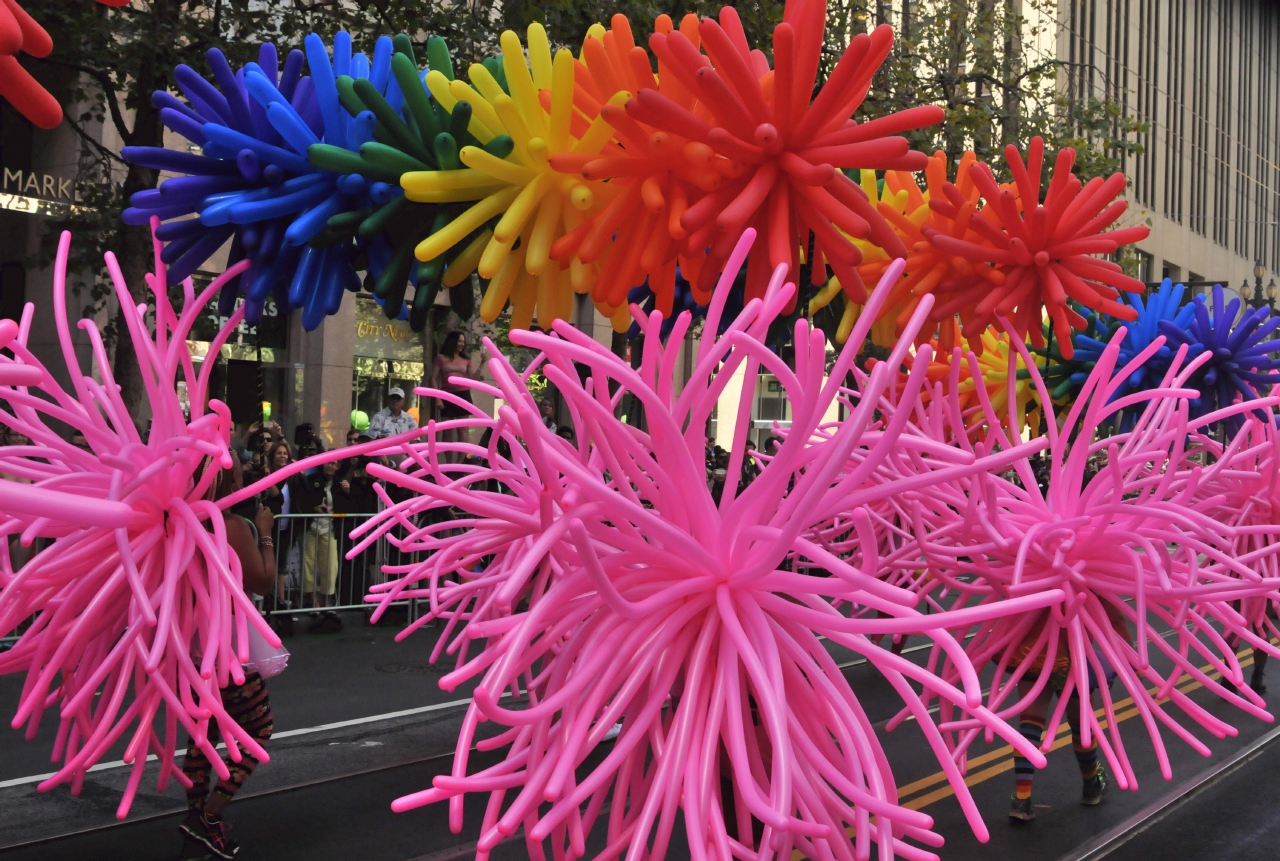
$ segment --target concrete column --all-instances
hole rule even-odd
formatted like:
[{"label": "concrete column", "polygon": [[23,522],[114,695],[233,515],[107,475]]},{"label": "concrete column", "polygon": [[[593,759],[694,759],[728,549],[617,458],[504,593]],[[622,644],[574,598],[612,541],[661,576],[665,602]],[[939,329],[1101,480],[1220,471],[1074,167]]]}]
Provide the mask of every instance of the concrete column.
[{"label": "concrete column", "polygon": [[302,377],[301,414],[289,417],[294,425],[306,422],[311,422],[327,447],[345,445],[345,433],[349,427],[352,396],[352,359],[354,352],[355,302],[348,296],[337,313],[329,317],[313,332],[306,332],[301,326],[301,315],[292,315],[288,345],[289,359]]}]

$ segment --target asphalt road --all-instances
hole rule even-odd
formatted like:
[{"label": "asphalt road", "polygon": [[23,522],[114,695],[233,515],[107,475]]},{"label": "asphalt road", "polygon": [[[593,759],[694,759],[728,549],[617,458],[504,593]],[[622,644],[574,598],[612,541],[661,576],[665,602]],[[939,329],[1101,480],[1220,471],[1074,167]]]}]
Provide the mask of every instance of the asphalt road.
[{"label": "asphalt road", "polygon": [[[448,861],[472,857],[484,799],[470,799],[462,834],[449,833],[446,809],[440,806],[394,815],[388,806],[393,798],[428,787],[434,775],[447,772],[467,691],[441,692],[436,683],[441,673],[426,662],[436,634],[430,630],[394,645],[387,629],[369,629],[356,619],[341,635],[318,637],[301,634],[288,643],[294,656],[290,669],[271,684],[278,734],[271,746],[273,761],[263,766],[227,812],[246,860]],[[939,854],[948,861],[976,859],[1064,859],[1182,789],[1182,781],[1212,769],[1272,728],[1219,702],[1209,708],[1239,729],[1237,737],[1219,740],[1200,734],[1215,751],[1207,761],[1176,739],[1167,738],[1175,782],[1162,781],[1145,731],[1132,710],[1120,714],[1125,743],[1140,779],[1137,792],[1112,790],[1100,808],[1079,805],[1080,782],[1067,734],[1061,735],[1035,785],[1036,823],[1016,828],[1006,818],[1013,781],[1011,755],[1003,744],[973,750],[967,781],[991,833],[985,846],[970,831],[954,796],[913,723],[881,735],[905,804],[931,814],[946,843]],[[127,771],[110,767],[90,775],[81,798],[71,798],[64,787],[41,795],[28,778],[50,770],[45,726],[36,742],[26,745],[18,732],[0,736],[0,858],[25,861],[93,858],[97,861],[171,861],[180,857],[181,793],[173,786],[164,794],[142,791],[129,820],[116,824],[113,814]],[[1111,857],[1155,861],[1189,858],[1280,858],[1280,817],[1272,813],[1280,782],[1280,742],[1135,836]],[[881,729],[901,704],[871,668],[853,663],[845,671],[869,718]],[[17,679],[0,679],[0,713],[10,711],[16,698]],[[496,849],[494,861],[529,857],[521,838]],[[676,841],[667,855],[673,861],[686,859],[687,847]],[[1207,693],[1191,682],[1182,689],[1199,700]],[[498,754],[472,755],[476,768]],[[850,663],[849,653],[835,653],[838,661]],[[924,650],[908,652],[922,661]]]}]

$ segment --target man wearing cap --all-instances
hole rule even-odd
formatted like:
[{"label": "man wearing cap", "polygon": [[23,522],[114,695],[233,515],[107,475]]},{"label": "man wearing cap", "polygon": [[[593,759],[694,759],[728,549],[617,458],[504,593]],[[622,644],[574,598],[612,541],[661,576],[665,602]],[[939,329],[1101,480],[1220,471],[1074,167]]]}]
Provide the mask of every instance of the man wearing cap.
[{"label": "man wearing cap", "polygon": [[387,407],[381,410],[373,416],[367,431],[368,436],[374,439],[389,437],[412,429],[417,427],[417,422],[413,417],[403,410],[405,396],[402,388],[394,387],[389,390],[387,397]]}]

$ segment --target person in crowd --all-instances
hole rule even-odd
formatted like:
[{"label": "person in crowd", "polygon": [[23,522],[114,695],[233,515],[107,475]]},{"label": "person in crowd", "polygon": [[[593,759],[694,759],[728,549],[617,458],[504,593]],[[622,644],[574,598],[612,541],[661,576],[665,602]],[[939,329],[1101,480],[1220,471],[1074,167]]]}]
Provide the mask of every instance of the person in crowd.
[{"label": "person in crowd", "polygon": [[[292,513],[291,498],[298,483],[292,479],[287,481],[276,481],[266,488],[259,496],[261,504],[272,512],[275,518]],[[264,606],[278,632],[284,635],[292,635],[292,617],[287,614],[275,615],[274,611],[287,609],[286,591],[287,585],[286,578],[277,578],[276,594],[267,597]],[[293,460],[291,447],[285,438],[277,438],[265,454],[265,475],[276,473],[286,468]],[[277,523],[277,531],[274,536],[277,541],[277,568],[282,560],[286,560],[291,549],[294,545],[296,533],[292,527],[293,521],[286,518]]]},{"label": "person in crowd", "polygon": [[[456,330],[450,332],[444,340],[439,353],[434,360],[431,381],[433,387],[470,403],[472,399],[470,389],[449,381],[455,377],[476,378],[477,374],[467,351],[467,343],[465,334]],[[455,403],[441,399],[439,403],[439,418],[443,420],[466,417],[469,413],[465,408]]]},{"label": "person in crowd", "polygon": [[543,397],[539,403],[539,408],[543,423],[553,434],[557,432],[558,426],[555,420],[556,410],[555,404],[553,399],[549,397]]},{"label": "person in crowd", "polygon": [[244,466],[244,479],[247,484],[252,484],[271,472],[268,453],[273,447],[277,441],[283,439],[266,428],[262,428],[251,433],[246,436],[245,447],[241,455]]},{"label": "person in crowd", "polygon": [[[228,778],[219,780],[211,789],[214,768],[204,752],[191,741],[182,764],[182,771],[192,785],[187,789],[188,815],[179,828],[185,837],[207,850],[216,858],[229,859],[235,856],[239,847],[228,835],[228,827],[221,817],[225,807],[243,786],[258,764],[258,759],[243,751],[238,762],[227,757],[223,760],[230,773]],[[276,567],[272,535],[273,515],[265,506],[259,508],[252,520],[230,513],[223,514],[228,544],[240,561],[246,591],[258,595],[271,595],[275,589]],[[230,683],[221,690],[221,699],[231,718],[264,748],[273,733],[273,716],[265,682],[256,671],[246,671],[243,684]],[[215,501],[243,487],[241,464],[234,462],[230,469],[220,470],[210,489],[209,498]],[[217,745],[220,729],[211,721],[208,730],[209,743]],[[205,469],[212,468],[212,460],[206,460]]]},{"label": "person in crowd", "polygon": [[309,422],[296,425],[294,433],[294,447],[298,458],[305,458],[325,451],[325,446],[315,430],[314,424]]},{"label": "person in crowd", "polygon": [[[287,440],[279,439],[266,450],[264,458],[264,475],[270,475],[286,468],[293,460],[291,448]],[[288,482],[277,482],[266,489],[262,495],[262,502],[277,516],[290,513],[289,503],[291,490]]]},{"label": "person in crowd", "polygon": [[720,503],[728,473],[729,461],[729,452],[718,446],[714,450],[712,466],[709,477],[709,488],[714,501],[718,507]]},{"label": "person in crowd", "polygon": [[747,487],[759,476],[761,469],[760,464],[755,460],[756,448],[754,442],[748,439],[745,443],[745,451],[742,463],[738,492],[741,493]]},{"label": "person in crowd", "polygon": [[555,432],[557,435],[571,443],[576,445],[576,435],[572,427],[566,426],[559,426]]},{"label": "person in crowd", "polygon": [[399,387],[392,387],[388,392],[385,408],[376,413],[371,420],[367,435],[372,439],[389,437],[416,428],[418,423],[405,409],[405,391]]},{"label": "person in crowd", "polygon": [[323,609],[336,603],[337,574],[339,569],[338,544],[333,521],[335,485],[340,485],[341,478],[336,479],[339,466],[337,461],[329,461],[316,470],[302,474],[292,491],[292,500],[298,513],[321,515],[308,518],[302,537],[302,595],[311,595],[312,608],[323,611],[309,630],[313,633],[334,633],[342,629],[342,623],[335,610]]}]

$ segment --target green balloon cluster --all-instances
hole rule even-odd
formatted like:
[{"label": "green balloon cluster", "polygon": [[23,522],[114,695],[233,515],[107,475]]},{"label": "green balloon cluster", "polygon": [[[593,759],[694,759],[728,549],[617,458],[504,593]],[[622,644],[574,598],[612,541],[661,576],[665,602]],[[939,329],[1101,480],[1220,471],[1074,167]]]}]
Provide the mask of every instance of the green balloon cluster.
[{"label": "green balloon cluster", "polygon": [[[411,41],[404,33],[394,37],[391,70],[403,96],[403,106],[395,106],[369,80],[338,75],[336,83],[340,104],[353,118],[372,115],[373,139],[361,145],[357,151],[324,143],[315,143],[307,150],[308,161],[319,170],[364,176],[375,182],[399,185],[401,175],[407,172],[463,169],[457,153],[464,146],[476,146],[501,159],[513,150],[513,140],[501,134],[482,144],[468,130],[472,113],[470,104],[461,100],[449,112],[428,94],[421,78]],[[415,203],[398,194],[387,202],[333,215],[312,244],[319,247],[380,235],[388,240],[392,251],[366,286],[381,301],[389,319],[397,316],[410,282],[416,287],[409,317],[411,328],[420,332],[441,287],[463,284],[478,262],[478,254],[467,252],[491,227],[484,224],[449,254],[426,262],[415,261],[414,250],[417,244],[455,219],[468,204],[449,203]],[[433,35],[427,42],[428,68],[454,80],[453,62],[444,39]],[[468,317],[474,312],[471,290],[462,289],[453,304],[461,316]],[[490,57],[483,64],[505,88],[500,60]]]}]

